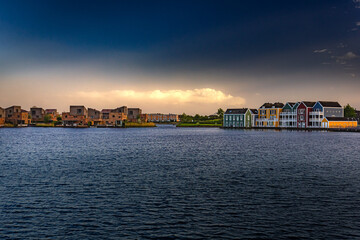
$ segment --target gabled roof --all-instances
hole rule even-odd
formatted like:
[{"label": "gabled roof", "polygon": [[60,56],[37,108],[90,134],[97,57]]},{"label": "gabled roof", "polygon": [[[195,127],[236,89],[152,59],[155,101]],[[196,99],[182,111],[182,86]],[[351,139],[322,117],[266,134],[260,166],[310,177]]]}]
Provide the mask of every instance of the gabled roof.
[{"label": "gabled roof", "polygon": [[248,109],[249,108],[242,108],[240,109],[227,109],[225,113],[226,114],[245,114]]},{"label": "gabled roof", "polygon": [[291,107],[295,107],[293,106],[297,103],[291,102],[287,102],[287,105],[288,103]]},{"label": "gabled roof", "polygon": [[270,108],[274,105],[271,103],[265,103],[259,108],[264,108],[262,107],[266,108]]},{"label": "gabled roof", "polygon": [[339,108],[343,107],[337,102],[329,101],[319,101],[320,104],[324,107],[338,107],[336,108],[341,107]]},{"label": "gabled roof", "polygon": [[305,106],[308,107],[313,107],[316,103],[317,102],[307,101],[302,101],[302,104],[303,102]]},{"label": "gabled roof", "polygon": [[281,108],[285,105],[283,103],[277,102],[272,105],[276,108]]},{"label": "gabled roof", "polygon": [[250,110],[252,113],[253,114],[258,114],[258,109],[250,109]]},{"label": "gabled roof", "polygon": [[8,109],[18,107],[16,108],[21,108],[21,106],[17,106],[16,105],[6,108],[6,111]]},{"label": "gabled roof", "polygon": [[329,121],[357,121],[357,119],[355,118],[339,117],[327,117],[325,118]]}]

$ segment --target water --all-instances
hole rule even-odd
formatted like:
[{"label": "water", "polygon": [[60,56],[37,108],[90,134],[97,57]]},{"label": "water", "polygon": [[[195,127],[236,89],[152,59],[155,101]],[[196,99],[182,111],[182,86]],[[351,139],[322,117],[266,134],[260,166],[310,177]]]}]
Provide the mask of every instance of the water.
[{"label": "water", "polygon": [[360,239],[360,133],[249,131],[237,130],[176,128],[167,126],[149,129],[60,129],[44,128],[0,129],[0,239],[7,239],[292,239]]}]

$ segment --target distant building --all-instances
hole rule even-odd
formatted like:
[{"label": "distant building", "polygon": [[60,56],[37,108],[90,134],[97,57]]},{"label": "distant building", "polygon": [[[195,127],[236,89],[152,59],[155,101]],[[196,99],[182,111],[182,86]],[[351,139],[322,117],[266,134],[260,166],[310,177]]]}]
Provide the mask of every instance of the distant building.
[{"label": "distant building", "polygon": [[248,111],[250,113],[248,108],[240,108],[238,109],[227,109],[225,113],[224,112],[223,127],[235,128],[244,127],[245,127],[245,116]]},{"label": "distant building", "polygon": [[126,115],[128,115],[128,110],[127,106],[121,106],[123,107],[119,107],[117,108],[112,110],[112,112],[123,113]]},{"label": "distant building", "polygon": [[46,114],[44,109],[40,107],[35,107],[35,106],[31,108],[30,107],[30,111],[32,122],[44,122],[44,120],[45,114]]},{"label": "distant building", "polygon": [[360,111],[355,110],[357,111],[355,111],[356,115],[356,120],[357,118],[359,125],[360,123]]},{"label": "distant building", "polygon": [[324,128],[355,128],[358,126],[358,122],[356,118],[337,117],[326,117],[322,120],[321,127]]},{"label": "distant building", "polygon": [[4,126],[5,122],[5,109],[4,109],[0,107],[0,127]]},{"label": "distant building", "polygon": [[258,118],[258,109],[249,109],[251,114],[251,127],[256,127],[256,123]]},{"label": "distant building", "polygon": [[320,128],[322,123],[322,120],[326,117],[335,117],[340,118],[344,117],[344,110],[342,106],[337,102],[325,101],[318,101],[314,106],[311,111],[309,117],[310,115],[309,119],[311,126],[311,127]]},{"label": "distant building", "polygon": [[83,106],[70,106],[70,112],[66,112],[62,113],[62,117],[63,125],[66,126],[86,126],[88,123],[88,110]]},{"label": "distant building", "polygon": [[109,119],[109,114],[111,113],[112,109],[102,109],[101,114],[101,118],[102,120],[106,120]]},{"label": "distant building", "polygon": [[31,121],[29,118],[29,113],[21,108],[21,106],[11,106],[13,107],[6,108],[5,111],[5,122],[10,123],[16,125],[23,126],[27,126]]},{"label": "distant building", "polygon": [[137,122],[140,118],[141,113],[142,115],[142,110],[139,108],[128,108],[127,120],[131,122]]},{"label": "distant building", "polygon": [[94,126],[101,125],[102,121],[101,116],[101,112],[98,110],[92,108],[88,108],[88,122],[90,122],[92,126]]},{"label": "distant building", "polygon": [[57,111],[57,109],[45,109],[45,115],[51,116],[50,117],[50,121],[57,121],[57,119],[60,115]]},{"label": "distant building", "polygon": [[149,122],[149,114],[141,114],[140,117],[141,122]]},{"label": "distant building", "polygon": [[279,126],[281,127],[288,128],[296,128],[297,126],[297,107],[298,107],[300,103],[298,101],[297,103],[293,102],[287,102],[282,109],[281,113],[280,114],[280,122]]},{"label": "distant building", "polygon": [[300,128],[308,128],[312,127],[312,122],[310,122],[310,112],[312,112],[312,110],[316,103],[315,101],[302,101],[297,108],[297,127]]},{"label": "distant building", "polygon": [[109,119],[107,119],[106,124],[107,125],[113,126],[115,127],[122,126],[124,121],[127,117],[125,113],[121,112],[111,112],[109,115]]},{"label": "distant building", "polygon": [[148,121],[151,122],[178,122],[179,120],[179,116],[176,114],[168,114],[154,113],[152,114],[148,114]]},{"label": "distant building", "polygon": [[275,103],[265,103],[258,109],[258,113],[257,126],[260,127],[279,127],[280,125],[280,114],[284,105],[285,104],[277,102]]}]

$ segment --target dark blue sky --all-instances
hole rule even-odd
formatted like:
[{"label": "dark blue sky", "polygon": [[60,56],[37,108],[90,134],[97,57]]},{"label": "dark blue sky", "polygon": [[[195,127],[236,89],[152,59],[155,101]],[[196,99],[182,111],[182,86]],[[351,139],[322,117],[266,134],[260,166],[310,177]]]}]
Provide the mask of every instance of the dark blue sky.
[{"label": "dark blue sky", "polygon": [[[152,84],[170,83],[177,86],[178,79],[170,76],[183,76],[184,82],[195,87],[201,87],[208,82],[211,88],[221,81],[225,84],[222,89],[237,89],[237,86],[249,86],[246,91],[252,91],[262,84],[280,85],[286,83],[296,84],[300,79],[307,83],[336,83],[339,78],[348,84],[359,82],[360,67],[359,63],[360,47],[360,0],[278,1],[39,1],[0,0],[0,73],[4,76],[35,69],[39,71],[64,65],[79,69],[84,66],[114,75],[123,73],[140,73],[153,76],[150,80],[143,79],[138,82]],[[166,80],[153,81],[154,76],[160,76]],[[256,84],[251,87],[250,81]]]}]

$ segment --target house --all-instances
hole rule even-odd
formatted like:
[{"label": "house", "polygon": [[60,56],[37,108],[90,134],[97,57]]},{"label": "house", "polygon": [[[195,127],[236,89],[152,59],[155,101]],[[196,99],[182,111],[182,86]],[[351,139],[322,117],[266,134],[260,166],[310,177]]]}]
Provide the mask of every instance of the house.
[{"label": "house", "polygon": [[101,112],[101,118],[104,122],[105,121],[108,119],[109,119],[109,114],[111,113],[112,109],[102,109]]},{"label": "house", "polygon": [[139,108],[128,108],[127,119],[128,121],[133,122],[137,122],[140,118],[141,113],[142,115],[142,110]]},{"label": "house", "polygon": [[146,122],[144,123],[149,122],[149,114],[141,114],[140,117],[141,122]]},{"label": "house", "polygon": [[234,128],[245,127],[245,115],[248,110],[248,108],[241,108],[237,109],[227,109],[225,113],[224,112],[223,127]]},{"label": "house", "polygon": [[0,107],[0,127],[4,126],[5,122],[5,109],[4,109]]},{"label": "house", "polygon": [[127,106],[121,106],[123,107],[119,107],[117,108],[112,110],[112,112],[125,113],[123,114],[128,115],[128,110]]},{"label": "house", "polygon": [[316,102],[306,101],[302,101],[297,108],[297,128],[307,128],[312,127],[312,122],[310,122],[310,112],[312,112],[312,108],[315,106]]},{"label": "house", "polygon": [[258,109],[250,109],[251,115],[251,127],[256,127],[256,123],[258,118]]},{"label": "house", "polygon": [[5,109],[5,122],[10,123],[16,125],[23,126],[27,126],[31,121],[29,117],[29,113],[21,108],[21,106],[13,106]]},{"label": "house", "polygon": [[66,126],[72,126],[76,127],[81,126],[87,126],[88,124],[88,110],[83,106],[70,106],[70,112],[66,112],[62,113],[62,117],[63,125]]},{"label": "house", "polygon": [[280,127],[291,128],[296,128],[297,126],[297,108],[300,103],[288,102],[287,102],[282,109],[282,111],[280,114]]},{"label": "house", "polygon": [[118,127],[122,126],[124,121],[127,119],[127,115],[125,113],[121,112],[110,112],[109,115],[109,119],[106,120],[106,125],[111,126]]},{"label": "house", "polygon": [[321,123],[321,127],[324,128],[355,128],[358,126],[358,122],[356,118],[337,117],[324,117]]},{"label": "house", "polygon": [[92,126],[96,126],[101,125],[102,121],[101,116],[101,112],[98,110],[92,108],[88,108],[88,121]]},{"label": "house", "polygon": [[326,117],[344,117],[344,110],[341,105],[337,102],[327,101],[318,101],[314,106],[311,111],[309,120],[311,124],[311,127],[317,128],[321,128],[322,120]]},{"label": "house", "polygon": [[280,119],[280,114],[282,111],[283,106],[284,108],[284,104],[279,102],[275,102],[277,103],[265,103],[259,108],[258,113],[257,126],[260,127],[279,127]]},{"label": "house", "polygon": [[60,115],[57,111],[57,109],[45,109],[45,115],[48,115],[50,117],[50,121],[57,121],[57,119]]},{"label": "house", "polygon": [[148,121],[151,122],[178,122],[179,120],[179,116],[176,114],[168,114],[154,113],[152,114],[148,114]]},{"label": "house", "polygon": [[356,116],[356,120],[357,118],[359,125],[360,123],[360,111],[355,110]]},{"label": "house", "polygon": [[40,107],[35,107],[35,106],[31,108],[30,107],[30,111],[32,122],[44,122],[44,118],[46,114],[45,110],[44,109]]}]

